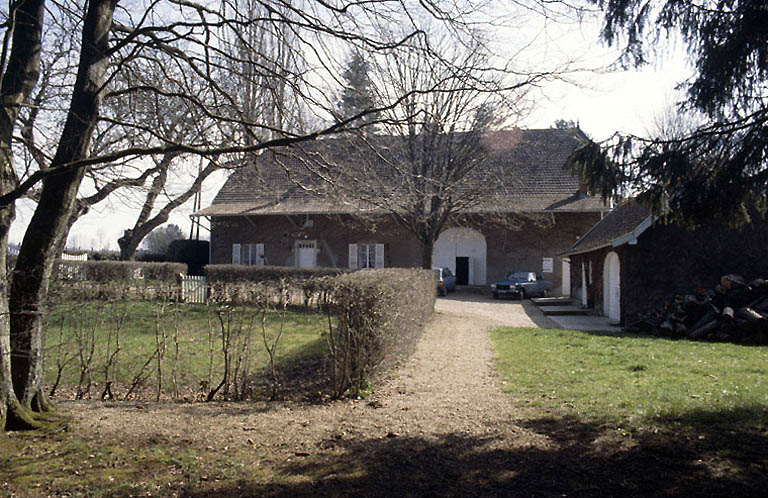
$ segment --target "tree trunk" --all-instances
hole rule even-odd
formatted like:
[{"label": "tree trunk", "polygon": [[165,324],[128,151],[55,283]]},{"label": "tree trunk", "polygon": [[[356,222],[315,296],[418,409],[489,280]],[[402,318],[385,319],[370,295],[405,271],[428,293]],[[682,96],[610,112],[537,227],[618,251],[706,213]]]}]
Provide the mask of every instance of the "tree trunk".
[{"label": "tree trunk", "polygon": [[144,237],[141,237],[134,235],[134,230],[128,229],[124,231],[124,234],[118,240],[118,245],[120,249],[120,261],[135,261],[137,251],[140,243]]},{"label": "tree trunk", "polygon": [[[42,24],[44,12],[44,0],[29,0],[19,3],[12,18],[12,26],[5,28],[12,30],[12,47],[3,76],[0,91],[0,194],[4,195],[13,191],[18,185],[13,166],[12,135],[23,102],[27,100],[39,77]],[[0,207],[0,429],[25,429],[39,427],[31,413],[22,406],[13,391],[7,265],[8,233],[15,216],[15,204],[11,202]]]},{"label": "tree trunk", "polygon": [[427,239],[422,241],[422,269],[432,269],[433,265],[434,238],[428,237]]},{"label": "tree trunk", "polygon": [[24,406],[41,412],[50,407],[42,390],[44,350],[43,320],[50,276],[59,242],[66,235],[67,223],[74,207],[77,192],[85,172],[85,167],[66,167],[70,163],[86,157],[93,132],[98,116],[105,73],[108,65],[108,37],[116,0],[92,0],[88,6],[83,26],[82,45],[78,70],[69,110],[60,141],[50,167],[64,167],[61,172],[44,180],[39,202],[23,239],[11,284],[10,309],[13,384],[16,395]]},{"label": "tree trunk", "polygon": [[204,180],[214,172],[217,168],[215,160],[211,160],[205,169],[201,170],[192,185],[185,191],[161,208],[154,217],[150,218],[156,199],[165,187],[167,179],[167,173],[170,161],[174,156],[170,156],[167,167],[163,168],[155,179],[145,202],[133,228],[125,231],[123,236],[118,239],[118,244],[120,248],[120,260],[129,261],[135,260],[137,250],[142,241],[156,228],[167,222],[172,211],[188,200],[198,191]]}]

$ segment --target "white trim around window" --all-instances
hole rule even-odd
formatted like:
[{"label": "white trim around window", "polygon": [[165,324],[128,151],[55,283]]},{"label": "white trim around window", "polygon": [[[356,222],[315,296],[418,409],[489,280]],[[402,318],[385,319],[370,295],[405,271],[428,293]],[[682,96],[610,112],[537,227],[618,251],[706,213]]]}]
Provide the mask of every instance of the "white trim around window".
[{"label": "white trim around window", "polygon": [[261,266],[265,264],[264,245],[263,243],[256,243],[252,244],[232,244],[232,264],[236,265]]},{"label": "white trim around window", "polygon": [[349,244],[349,269],[363,269],[384,268],[384,244],[370,243],[360,243],[358,244]]}]

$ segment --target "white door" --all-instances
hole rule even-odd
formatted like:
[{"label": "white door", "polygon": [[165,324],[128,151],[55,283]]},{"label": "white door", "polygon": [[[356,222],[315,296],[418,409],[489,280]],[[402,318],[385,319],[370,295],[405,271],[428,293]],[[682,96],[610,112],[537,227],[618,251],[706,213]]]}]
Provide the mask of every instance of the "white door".
[{"label": "white door", "polygon": [[563,260],[562,263],[562,279],[561,277],[562,284],[562,288],[561,293],[563,296],[570,297],[571,292],[570,281],[570,265],[569,261]]},{"label": "white door", "polygon": [[619,322],[621,318],[620,305],[620,263],[618,255],[614,252],[610,252],[605,258],[603,272],[603,313],[613,321]]},{"label": "white door", "polygon": [[317,265],[316,241],[300,241],[297,243],[298,247],[298,267],[303,268],[315,268]]}]

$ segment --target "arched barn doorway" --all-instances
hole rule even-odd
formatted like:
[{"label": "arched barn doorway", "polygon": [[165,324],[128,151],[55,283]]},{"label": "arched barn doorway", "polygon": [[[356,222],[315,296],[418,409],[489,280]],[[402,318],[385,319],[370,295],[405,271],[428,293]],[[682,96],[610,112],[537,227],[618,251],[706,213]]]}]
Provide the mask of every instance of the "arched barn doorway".
[{"label": "arched barn doorway", "polygon": [[456,274],[458,285],[484,285],[486,281],[486,260],[487,244],[483,234],[473,229],[460,227],[448,229],[441,233],[435,244],[433,252],[433,267],[447,267]]},{"label": "arched barn doorway", "polygon": [[621,318],[620,301],[620,262],[617,253],[612,251],[608,253],[605,259],[603,269],[603,313],[615,322],[619,322]]}]

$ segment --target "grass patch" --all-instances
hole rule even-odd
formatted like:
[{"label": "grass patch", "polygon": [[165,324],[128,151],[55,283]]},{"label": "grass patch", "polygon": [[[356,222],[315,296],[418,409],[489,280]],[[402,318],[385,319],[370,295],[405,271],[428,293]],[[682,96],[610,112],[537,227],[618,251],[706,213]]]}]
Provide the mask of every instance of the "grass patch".
[{"label": "grass patch", "polygon": [[[248,361],[247,374],[262,373],[269,363],[262,337],[261,316],[256,309],[238,307],[223,315],[225,321],[224,330],[214,308],[201,305],[176,305],[133,301],[101,303],[96,302],[68,303],[53,308],[49,317],[46,336],[46,384],[53,385],[61,369],[60,391],[71,394],[81,381],[84,371],[94,385],[87,397],[98,397],[106,379],[125,390],[144,367],[142,387],[151,390],[157,387],[157,351],[161,351],[160,367],[163,392],[170,392],[174,383],[184,393],[204,391],[217,384],[223,375],[222,330],[229,331],[232,361]],[[321,334],[326,328],[326,316],[317,313],[291,310],[287,312],[275,360],[279,369],[301,361],[320,358],[324,354],[325,344]],[[271,310],[266,316],[267,339],[273,340],[280,327],[280,313]],[[119,337],[119,351],[115,354]]]},{"label": "grass patch", "polygon": [[551,410],[554,415],[575,417],[582,421],[632,429],[647,426],[710,426],[720,424],[730,429],[738,428],[761,431],[768,427],[768,378],[764,365],[768,364],[768,347],[749,347],[730,344],[677,341],[623,334],[583,332],[564,330],[498,328],[492,331],[491,337],[495,348],[497,369],[507,391],[523,402],[535,407]]},{"label": "grass patch", "polygon": [[116,442],[96,445],[93,441],[66,434],[56,436],[27,432],[5,437],[0,445],[0,493],[23,496],[181,496],[190,490],[204,488],[207,482],[228,481],[258,477],[261,469],[251,466],[247,470],[237,454],[190,448],[170,441],[144,442],[140,444]]}]

